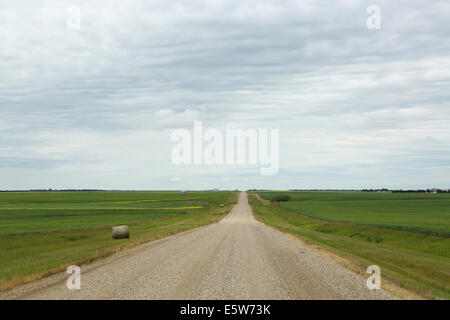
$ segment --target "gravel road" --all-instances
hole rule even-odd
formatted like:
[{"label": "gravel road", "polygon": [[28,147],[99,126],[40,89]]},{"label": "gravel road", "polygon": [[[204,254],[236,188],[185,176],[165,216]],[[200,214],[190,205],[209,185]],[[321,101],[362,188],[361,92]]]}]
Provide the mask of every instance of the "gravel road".
[{"label": "gravel road", "polygon": [[62,273],[0,293],[0,299],[394,299],[392,295],[382,290],[370,290],[366,288],[364,279],[342,267],[330,259],[323,257],[303,246],[297,241],[255,220],[247,200],[247,194],[243,192],[231,213],[218,223],[191,230],[145,244],[132,249],[126,250],[102,260],[82,267],[81,272],[81,290],[68,290],[65,285],[68,274]]}]

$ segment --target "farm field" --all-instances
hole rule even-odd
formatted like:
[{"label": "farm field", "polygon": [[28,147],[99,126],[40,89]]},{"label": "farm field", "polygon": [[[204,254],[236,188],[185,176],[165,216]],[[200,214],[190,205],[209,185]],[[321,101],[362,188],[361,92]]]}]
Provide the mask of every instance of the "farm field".
[{"label": "farm field", "polygon": [[[440,236],[450,237],[450,194],[401,194],[397,193],[349,192],[287,192],[291,198],[290,202],[280,202],[280,207],[314,218],[331,221],[371,225],[386,228],[423,233]],[[269,199],[277,193],[260,193],[264,199]]]},{"label": "farm field", "polygon": [[[184,195],[177,192],[99,192],[8,192],[0,193],[0,290],[39,278],[49,274],[63,270],[70,264],[82,264],[131,246],[220,220],[230,209],[237,200],[237,194],[230,192],[188,192]],[[111,240],[111,226],[125,224],[130,226],[130,239]],[[219,207],[222,202],[225,206]]]},{"label": "farm field", "polygon": [[[260,197],[248,197],[258,219],[267,224],[316,244],[351,261],[353,270],[364,274],[366,266],[376,264],[381,267],[384,279],[388,279],[397,285],[429,298],[450,298],[450,194],[425,194],[346,192],[272,192],[256,192]],[[291,201],[272,203],[260,199],[270,200],[274,195],[289,195]]]}]

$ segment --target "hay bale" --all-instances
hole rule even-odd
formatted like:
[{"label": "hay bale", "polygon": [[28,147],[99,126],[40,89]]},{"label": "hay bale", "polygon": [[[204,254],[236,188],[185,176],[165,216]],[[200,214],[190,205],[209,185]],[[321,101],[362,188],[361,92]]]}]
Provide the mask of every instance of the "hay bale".
[{"label": "hay bale", "polygon": [[221,205],[220,203],[220,207],[224,207],[224,206],[223,202]]},{"label": "hay bale", "polygon": [[114,239],[118,239],[129,238],[129,230],[128,226],[124,225],[120,226],[116,226],[112,228],[112,238]]}]

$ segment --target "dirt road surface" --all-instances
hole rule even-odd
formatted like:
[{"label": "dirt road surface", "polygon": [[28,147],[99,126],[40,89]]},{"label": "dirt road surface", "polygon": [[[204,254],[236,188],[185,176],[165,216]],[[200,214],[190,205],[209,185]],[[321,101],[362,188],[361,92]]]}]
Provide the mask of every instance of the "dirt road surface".
[{"label": "dirt road surface", "polygon": [[303,246],[296,240],[255,220],[247,200],[247,194],[243,192],[231,213],[218,223],[191,230],[145,244],[119,253],[81,268],[81,290],[69,290],[66,286],[67,274],[62,273],[0,293],[0,299],[393,299],[392,295],[382,290],[370,290],[366,288],[365,279],[347,270],[328,258],[323,257]]}]

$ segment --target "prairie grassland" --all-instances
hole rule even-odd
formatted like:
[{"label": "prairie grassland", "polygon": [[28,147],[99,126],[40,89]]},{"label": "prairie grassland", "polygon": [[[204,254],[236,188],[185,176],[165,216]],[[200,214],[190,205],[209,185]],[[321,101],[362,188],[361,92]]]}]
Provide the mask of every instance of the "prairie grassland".
[{"label": "prairie grassland", "polygon": [[383,278],[427,298],[450,298],[450,255],[449,194],[382,194],[355,192],[257,192],[262,199],[270,199],[274,195],[282,193],[290,196],[292,201],[280,203],[264,203],[254,196],[248,197],[258,219],[267,224],[316,244],[353,262],[353,268],[358,272],[363,273],[368,265],[375,264],[380,266]]},{"label": "prairie grassland", "polygon": [[[237,200],[237,194],[229,192],[192,192],[182,195],[177,192],[25,192],[21,193],[0,193],[0,291],[65,269],[68,265],[85,263],[131,246],[220,220],[230,209]],[[125,224],[130,226],[130,239],[111,240],[111,226]],[[222,202],[225,207],[219,207]]]}]

